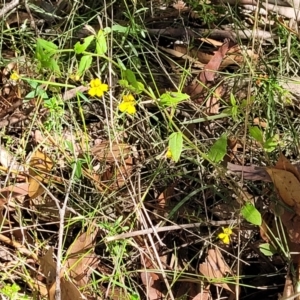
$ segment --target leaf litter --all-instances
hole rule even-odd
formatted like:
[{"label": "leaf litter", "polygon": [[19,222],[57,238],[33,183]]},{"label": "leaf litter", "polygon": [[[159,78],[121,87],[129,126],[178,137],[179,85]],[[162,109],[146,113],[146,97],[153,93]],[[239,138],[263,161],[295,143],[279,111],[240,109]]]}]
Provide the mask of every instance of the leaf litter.
[{"label": "leaf litter", "polygon": [[[222,37],[217,40],[209,35],[217,33],[211,29],[207,38],[197,36],[195,40],[211,47],[209,52],[197,46],[192,48],[172,42],[162,48],[160,38],[156,40],[159,49],[168,54],[166,59],[174,72],[180,75],[182,71],[169,55],[185,61],[193,67],[194,81],[179,84],[187,94],[181,92],[174,81],[171,89],[163,79],[164,96],[160,111],[155,104],[148,112],[144,104],[155,88],[147,82],[147,94],[138,93],[137,116],[110,120],[118,101],[118,83],[110,84],[111,92],[98,101],[84,97],[89,70],[84,70],[79,86],[60,86],[61,78],[52,76],[39,86],[43,92],[63,100],[65,106],[80,98],[100,104],[91,114],[99,121],[94,132],[89,125],[97,123],[94,119],[84,120],[81,114],[73,129],[73,113],[71,108],[65,122],[70,129],[57,135],[44,127],[48,125],[45,120],[53,108],[47,108],[44,115],[39,108],[39,98],[24,103],[21,82],[14,87],[4,86],[0,96],[7,102],[0,111],[1,120],[0,125],[19,138],[20,145],[24,139],[19,130],[33,110],[36,114],[32,140],[21,150],[27,153],[36,148],[25,164],[14,154],[16,149],[7,142],[6,146],[14,151],[3,150],[0,159],[4,185],[0,189],[1,225],[1,244],[6,251],[23,255],[40,267],[41,273],[33,272],[36,281],[29,289],[40,291],[41,296],[55,299],[55,279],[60,278],[62,299],[84,299],[89,298],[93,284],[99,295],[119,299],[125,294],[127,299],[138,299],[179,298],[185,294],[191,299],[213,299],[238,296],[234,287],[237,277],[226,261],[235,264],[237,237],[230,238],[229,245],[218,240],[214,229],[223,221],[231,225],[237,221],[240,211],[233,202],[243,203],[240,194],[228,183],[225,175],[215,181],[214,176],[219,164],[238,160],[238,148],[243,148],[240,141],[229,142],[229,135],[222,131],[235,116],[223,117],[219,120],[207,117],[221,113],[224,105],[229,105],[227,86],[223,84],[221,71],[227,72],[230,67],[240,68],[246,62],[245,53],[256,63],[257,55],[250,50],[245,50],[232,39]],[[273,216],[280,218],[288,235],[290,248],[299,251],[299,172],[282,156],[274,167],[240,166],[228,164],[231,174],[237,171],[243,174],[244,179],[272,182],[280,199],[279,208],[270,206]],[[55,261],[58,221],[64,222],[64,249],[59,249],[64,255],[64,260],[60,273],[56,274],[57,261]],[[178,1],[175,6],[179,11],[170,17],[149,18],[159,27],[159,20],[174,22],[174,18],[192,10],[182,1]],[[101,39],[101,47],[97,44],[97,51],[104,57],[107,51],[106,39],[111,31],[100,30],[97,35],[97,25],[86,25],[93,29],[93,34]],[[201,117],[204,123],[195,125],[188,138],[196,143],[194,149],[187,141],[181,121],[189,121]],[[164,135],[172,136],[175,132],[176,142],[170,145],[175,151],[174,159],[170,161],[157,154],[166,152],[168,139]],[[255,230],[242,223],[239,229],[241,236],[252,236],[247,240],[252,241]],[[8,24],[22,23],[31,17],[27,12],[9,20]],[[215,169],[202,162],[203,158],[200,154],[203,145]],[[10,72],[20,69],[20,64],[15,63],[9,71],[1,73],[1,84],[6,84],[4,80]],[[62,220],[58,212],[65,205],[71,212]],[[261,238],[270,242],[265,218],[260,228],[267,234]],[[168,112],[168,127],[161,127],[163,112]],[[56,207],[56,214],[41,217],[41,213]],[[8,230],[21,231],[20,241],[14,240],[17,234],[8,234]],[[49,41],[44,41],[51,51],[57,50],[57,45]],[[87,49],[84,44],[78,42],[76,54]],[[117,31],[128,34],[126,26],[116,25]],[[169,33],[181,35],[180,28],[170,28]],[[256,121],[255,125],[267,128],[268,122]],[[174,223],[178,224],[170,230],[158,230]],[[177,283],[171,289],[167,286],[176,276]],[[177,99],[178,103],[169,112],[169,105]],[[116,253],[123,256],[115,265]],[[134,156],[132,152],[134,144],[139,155]],[[271,229],[275,236],[279,234],[273,225]],[[124,234],[128,239],[113,239]],[[20,128],[11,130],[11,126],[19,124]],[[61,88],[48,89],[48,84]],[[129,234],[141,230],[136,237]],[[193,35],[193,30],[184,30],[188,34]],[[113,131],[108,129],[115,120]],[[250,253],[246,253],[249,259],[255,257]],[[87,40],[96,39],[92,34]],[[91,62],[92,56],[84,58]],[[95,218],[97,225],[90,221]],[[207,99],[210,89],[214,89]],[[203,101],[207,107],[202,109]],[[242,239],[243,246],[248,244]],[[153,69],[157,73],[155,62]],[[76,68],[72,72],[78,75]],[[240,105],[238,97],[236,107]],[[27,73],[33,77],[37,74]],[[106,263],[108,270],[104,272]]]}]

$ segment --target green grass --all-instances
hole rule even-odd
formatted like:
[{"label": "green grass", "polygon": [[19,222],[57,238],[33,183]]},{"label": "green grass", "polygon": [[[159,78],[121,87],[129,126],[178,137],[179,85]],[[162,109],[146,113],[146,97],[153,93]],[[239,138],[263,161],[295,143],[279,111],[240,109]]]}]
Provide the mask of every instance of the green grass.
[{"label": "green grass", "polygon": [[[244,64],[225,68],[217,72],[216,82],[203,93],[201,104],[188,99],[184,89],[199,72],[190,62],[180,60],[165,52],[160,46],[169,47],[172,40],[158,39],[148,34],[147,29],[157,25],[151,22],[150,4],[122,1],[95,7],[90,3],[74,3],[67,17],[54,26],[46,23],[38,37],[28,23],[19,30],[14,23],[9,26],[2,22],[0,53],[2,68],[14,61],[13,70],[21,76],[16,82],[15,94],[24,99],[21,111],[31,110],[25,123],[3,127],[1,133],[1,144],[12,153],[23,153],[15,159],[23,166],[31,165],[27,157],[38,148],[54,161],[53,169],[42,179],[44,193],[35,199],[12,200],[13,207],[4,206],[0,232],[12,240],[16,240],[41,258],[50,246],[63,264],[67,259],[67,251],[74,242],[79,241],[80,233],[93,229],[99,231],[89,250],[98,256],[100,264],[86,276],[86,286],[77,286],[84,295],[125,299],[144,299],[150,288],[145,286],[142,277],[145,272],[155,273],[167,299],[184,299],[188,293],[181,282],[198,285],[211,282],[213,298],[228,295],[222,289],[225,283],[239,284],[244,297],[257,284],[244,269],[247,263],[253,268],[252,260],[263,266],[256,274],[278,276],[278,283],[283,284],[284,267],[292,264],[284,236],[277,241],[278,253],[284,253],[282,263],[274,268],[269,257],[261,258],[258,245],[263,242],[259,235],[259,228],[242,220],[241,211],[247,201],[253,201],[261,215],[271,207],[276,196],[269,182],[257,184],[228,173],[223,158],[232,153],[227,139],[235,139],[239,147],[230,160],[236,164],[273,165],[282,150],[292,161],[297,159],[299,144],[298,132],[299,122],[292,96],[281,86],[282,79],[298,74],[298,42],[296,37],[277,21],[274,31],[279,38],[276,45],[259,46],[255,41],[237,41],[258,54],[257,62],[243,52]],[[13,264],[6,264],[0,279],[0,293],[12,299],[37,299],[36,273],[31,270],[38,262],[25,262],[26,255],[15,247],[3,243],[3,247],[12,255]],[[214,8],[208,3],[188,2],[203,17],[199,23],[209,29],[223,25],[227,13],[237,29],[246,30],[244,19],[233,10],[220,5]],[[238,271],[219,280],[221,287],[215,284],[215,279],[199,274],[199,264],[204,263],[208,250],[218,247],[230,268]],[[196,229],[186,229],[114,240],[108,243],[105,238],[158,226],[188,224],[203,222],[203,226]],[[207,225],[210,220],[228,222],[235,229],[230,245],[225,245],[217,238],[221,225]],[[218,85],[228,89],[219,99],[219,114],[208,114],[206,105],[217,92]],[[89,83],[97,77],[110,88],[100,97],[88,95]],[[120,111],[119,106],[130,93],[134,96],[136,113],[132,114]],[[5,187],[16,183],[12,174],[2,168],[1,179]],[[175,28],[188,17],[183,13],[178,19],[160,19]],[[103,145],[103,141],[107,141],[108,156],[93,152],[95,144]],[[65,92],[80,86],[86,87],[86,91],[77,93],[70,99],[64,98]],[[196,40],[192,42],[200,51],[208,45]],[[78,38],[78,34],[85,25],[91,26],[89,32],[85,26],[85,37]],[[129,154],[119,145],[123,143],[130,145]],[[63,220],[59,210],[63,205],[67,206]],[[268,126],[259,126],[254,122],[258,118]],[[1,77],[2,83],[11,76],[9,72]],[[11,233],[21,228],[21,237]],[[262,279],[266,286],[272,284],[266,279]],[[170,160],[166,155],[169,149],[172,155]],[[157,14],[157,3],[153,2],[153,6]],[[168,199],[162,193],[172,193]],[[59,243],[59,229],[63,238]],[[81,252],[77,261],[84,259]],[[133,169],[127,166],[133,162]],[[182,288],[182,295],[176,292]]]}]

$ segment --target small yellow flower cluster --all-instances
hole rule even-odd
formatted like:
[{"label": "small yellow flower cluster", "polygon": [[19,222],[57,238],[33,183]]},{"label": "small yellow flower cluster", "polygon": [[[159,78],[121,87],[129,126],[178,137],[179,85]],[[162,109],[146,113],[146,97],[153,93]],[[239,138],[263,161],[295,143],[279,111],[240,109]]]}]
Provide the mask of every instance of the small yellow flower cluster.
[{"label": "small yellow flower cluster", "polygon": [[101,82],[102,81],[98,78],[91,80],[90,84],[90,88],[88,92],[89,95],[93,97],[95,96],[100,97],[102,97],[104,93],[108,91],[108,85]]},{"label": "small yellow flower cluster", "polygon": [[135,109],[136,102],[132,94],[128,94],[130,95],[125,95],[121,98],[124,100],[120,103],[118,107],[121,112],[125,112],[129,114],[134,115],[136,112],[136,107]]},{"label": "small yellow flower cluster", "polygon": [[228,245],[230,241],[230,236],[233,232],[231,228],[226,228],[222,227],[223,231],[223,232],[218,234],[218,237],[223,243]]},{"label": "small yellow flower cluster", "polygon": [[19,74],[15,71],[10,75],[10,79],[14,81],[18,81],[20,78]]}]

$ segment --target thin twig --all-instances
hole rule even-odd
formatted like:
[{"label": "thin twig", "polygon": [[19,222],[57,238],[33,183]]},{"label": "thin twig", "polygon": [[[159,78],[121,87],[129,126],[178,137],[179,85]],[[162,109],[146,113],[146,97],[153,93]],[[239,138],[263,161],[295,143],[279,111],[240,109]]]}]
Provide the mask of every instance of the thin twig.
[{"label": "thin twig", "polygon": [[150,228],[121,234],[109,237],[106,237],[105,240],[107,242],[115,241],[116,240],[123,239],[136,236],[150,234],[156,232],[156,233],[161,232],[176,230],[179,230],[191,228],[196,228],[204,225],[207,226],[209,225],[214,226],[222,226],[229,225],[237,222],[235,221],[237,220],[226,220],[224,221],[217,221],[203,222],[191,224],[174,225],[155,228]]},{"label": "thin twig", "polygon": [[[72,180],[75,175],[76,169],[74,166],[71,177],[71,181],[67,189],[65,198],[61,209],[59,205],[58,206],[60,219],[59,223],[58,242],[57,260],[56,267],[56,279],[55,296],[55,300],[61,300],[60,276],[61,268],[62,249],[63,245],[64,225],[64,221],[65,215],[67,208],[67,204],[71,190],[72,186]],[[72,141],[74,145],[75,143],[72,135]],[[74,154],[75,158],[77,158],[75,152]]]},{"label": "thin twig", "polygon": [[12,1],[3,7],[0,11],[0,18],[3,18],[8,12],[12,10],[20,4],[20,0],[12,0]]}]

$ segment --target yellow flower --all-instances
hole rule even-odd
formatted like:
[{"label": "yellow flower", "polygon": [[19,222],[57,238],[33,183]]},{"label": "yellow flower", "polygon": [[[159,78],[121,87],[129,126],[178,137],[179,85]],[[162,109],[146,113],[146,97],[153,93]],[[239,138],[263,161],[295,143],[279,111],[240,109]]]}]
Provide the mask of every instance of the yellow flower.
[{"label": "yellow flower", "polygon": [[14,71],[10,76],[10,79],[14,81],[18,81],[20,78],[19,74],[18,73]]},{"label": "yellow flower", "polygon": [[172,153],[170,149],[168,149],[166,153],[166,158],[171,159],[172,157]]},{"label": "yellow flower", "polygon": [[230,236],[233,232],[231,228],[226,228],[222,227],[223,231],[222,233],[218,234],[218,238],[225,244],[229,244],[230,242]]},{"label": "yellow flower", "polygon": [[108,91],[108,85],[101,82],[102,81],[98,78],[91,80],[90,84],[90,88],[88,92],[89,95],[93,97],[95,96],[99,97],[102,97],[104,93],[104,92]]},{"label": "yellow flower", "polygon": [[121,98],[123,98],[123,100],[119,105],[118,107],[121,112],[125,112],[132,115],[136,113],[136,107],[135,109],[136,102],[132,94],[128,94],[130,95],[125,95]]},{"label": "yellow flower", "polygon": [[130,95],[125,95],[121,98],[123,98],[123,102],[135,102],[135,100],[132,94],[128,94]]}]

